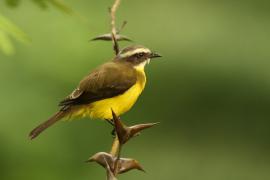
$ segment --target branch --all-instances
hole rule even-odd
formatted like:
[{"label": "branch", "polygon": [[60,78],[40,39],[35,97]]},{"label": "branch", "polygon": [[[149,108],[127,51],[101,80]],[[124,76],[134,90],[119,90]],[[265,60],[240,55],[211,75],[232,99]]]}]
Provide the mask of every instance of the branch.
[{"label": "branch", "polygon": [[115,18],[116,19],[115,15],[118,8],[120,4],[121,0],[115,0],[113,5],[111,9],[110,7],[111,24],[111,28],[112,28],[111,32],[113,44],[113,48],[115,52],[116,56],[119,52],[119,47],[116,37],[117,33],[116,26]]},{"label": "branch", "polygon": [[111,155],[116,156],[117,156],[117,155],[119,152],[119,148],[120,144],[119,140],[117,136],[114,137],[116,138],[114,138],[110,153]]},{"label": "branch", "polygon": [[126,126],[114,112],[112,109],[113,122],[114,128],[116,134],[112,145],[111,151],[110,153],[102,152],[97,153],[86,161],[87,162],[95,162],[99,164],[104,168],[106,169],[107,175],[107,180],[116,180],[118,175],[129,171],[135,169],[145,172],[144,170],[137,160],[129,158],[122,158],[121,156],[121,152],[123,145],[129,141],[131,139],[136,136],[143,130],[151,127],[157,124],[157,123],[140,124],[132,126]]},{"label": "branch", "polygon": [[[117,180],[118,175],[129,171],[135,169],[139,170],[144,172],[144,170],[137,160],[129,158],[121,158],[121,151],[124,145],[131,139],[139,135],[142,130],[149,128],[157,124],[157,123],[138,124],[131,126],[126,126],[114,112],[111,108],[113,120],[107,121],[114,126],[115,136],[112,145],[110,153],[102,152],[97,153],[86,161],[89,162],[95,162],[102,166],[102,167],[106,169],[107,176],[107,180]],[[116,55],[119,53],[119,48],[118,41],[122,40],[131,41],[125,36],[121,36],[119,33],[125,26],[127,22],[124,21],[121,28],[117,31],[116,24],[116,18],[115,14],[120,4],[121,0],[114,0],[113,6],[109,9],[111,18],[111,33],[109,33],[98,36],[91,40],[112,40],[113,44],[113,49]]]},{"label": "branch", "polygon": [[113,49],[116,55],[119,53],[119,46],[118,41],[127,41],[132,42],[132,40],[128,37],[124,35],[122,35],[119,33],[123,30],[127,23],[127,21],[124,21],[119,29],[117,29],[116,24],[116,12],[120,4],[121,0],[115,0],[113,5],[110,9],[109,7],[109,12],[111,19],[111,31],[110,33],[106,33],[101,35],[99,35],[89,40],[90,41],[95,41],[99,40],[106,41],[112,41],[113,43]]}]

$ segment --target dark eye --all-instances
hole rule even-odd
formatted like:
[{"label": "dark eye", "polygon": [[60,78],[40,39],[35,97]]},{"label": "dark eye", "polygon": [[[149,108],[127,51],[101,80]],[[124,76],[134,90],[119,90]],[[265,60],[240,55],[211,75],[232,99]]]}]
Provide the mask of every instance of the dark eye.
[{"label": "dark eye", "polygon": [[144,55],[144,53],[137,53],[136,56],[138,58],[142,58]]}]

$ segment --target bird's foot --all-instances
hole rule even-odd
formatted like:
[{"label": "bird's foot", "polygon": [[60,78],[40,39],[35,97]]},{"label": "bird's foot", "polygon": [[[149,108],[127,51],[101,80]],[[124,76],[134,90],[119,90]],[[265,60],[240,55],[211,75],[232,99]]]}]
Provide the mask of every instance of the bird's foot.
[{"label": "bird's foot", "polygon": [[110,119],[105,119],[108,123],[114,127],[115,125],[114,126],[114,121]]},{"label": "bird's foot", "polygon": [[113,137],[114,139],[116,136],[116,131],[114,127],[113,130],[112,129],[111,134]]}]

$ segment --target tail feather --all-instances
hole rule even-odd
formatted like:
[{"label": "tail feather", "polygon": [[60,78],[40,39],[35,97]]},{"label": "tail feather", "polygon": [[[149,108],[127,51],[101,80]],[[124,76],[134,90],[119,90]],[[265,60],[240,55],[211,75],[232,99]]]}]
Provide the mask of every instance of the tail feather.
[{"label": "tail feather", "polygon": [[29,135],[30,139],[32,139],[36,138],[39,134],[52,125],[58,121],[66,115],[66,111],[60,111],[56,113],[50,118],[46,121],[37,126],[36,128],[31,131]]}]

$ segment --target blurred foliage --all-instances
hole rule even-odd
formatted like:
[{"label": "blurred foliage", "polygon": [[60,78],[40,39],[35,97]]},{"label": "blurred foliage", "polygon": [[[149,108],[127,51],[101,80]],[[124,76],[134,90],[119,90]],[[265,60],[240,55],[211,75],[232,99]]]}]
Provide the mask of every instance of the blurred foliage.
[{"label": "blurred foliage", "polygon": [[32,0],[33,2],[37,4],[40,8],[44,9],[48,7],[48,3],[47,5],[48,1],[49,0]]},{"label": "blurred foliage", "polygon": [[11,41],[10,37],[12,37],[16,40],[23,43],[28,43],[29,41],[29,39],[27,35],[19,28],[13,23],[2,15],[0,13],[0,48],[5,54],[10,55],[14,53],[14,48]]},{"label": "blurred foliage", "polygon": [[5,0],[7,5],[11,7],[17,7],[19,5],[20,1],[21,0]]},{"label": "blurred foliage", "polygon": [[[48,7],[48,4],[51,4],[60,10],[66,13],[71,14],[73,13],[73,10],[67,5],[66,4],[63,0],[33,0],[31,1],[40,7],[40,8],[44,9]],[[6,4],[11,7],[17,7],[21,2],[21,0],[5,0]]]},{"label": "blurred foliage", "polygon": [[33,2],[35,2],[39,7],[43,8],[47,8],[48,6],[48,4],[50,4],[62,11],[68,14],[72,14],[75,12],[67,5],[66,4],[63,0],[33,0]]},{"label": "blurred foliage", "polygon": [[[28,36],[18,27],[8,19],[2,15],[0,13],[0,48],[6,55],[10,55],[14,54],[14,46],[11,41],[10,37],[12,37],[17,41],[21,42],[25,44],[30,42]],[[68,14],[72,14],[74,13],[72,9],[68,6],[61,0],[32,0],[33,2],[43,9],[47,8],[49,3],[50,4],[51,4],[60,10]],[[6,4],[10,7],[16,7],[22,2],[19,0],[5,0]]]},{"label": "blurred foliage", "polygon": [[[147,173],[131,172],[120,177],[124,180],[174,179],[201,180],[270,180],[270,70],[270,20],[270,1],[238,0],[161,0],[149,1],[141,0],[131,1],[123,0],[117,15],[117,22],[119,26],[125,20],[129,21],[123,33],[138,43],[146,46],[163,55],[161,59],[152,62],[146,67],[147,81],[146,88],[131,111],[125,114],[122,119],[128,125],[151,122],[161,123],[127,144],[121,155],[139,160]],[[90,1],[64,0],[87,19],[85,23],[52,8],[48,8],[44,11],[31,1],[21,1],[16,9],[7,7],[5,1],[0,1],[0,12],[22,29],[31,37],[31,45],[25,46],[15,40],[16,53],[12,56],[0,55],[0,180],[59,180],[90,179],[101,180],[105,178],[103,169],[91,164],[83,164],[84,160],[99,151],[109,151],[111,143],[110,133],[112,129],[106,122],[85,119],[69,122],[60,122],[43,133],[34,142],[26,138],[30,130],[58,110],[57,104],[73,90],[82,77],[97,66],[111,59],[114,53],[110,42],[88,42],[89,39],[103,33],[107,33],[110,28],[107,8],[111,5],[111,1]],[[121,47],[128,46],[130,42],[120,42]]]}]

